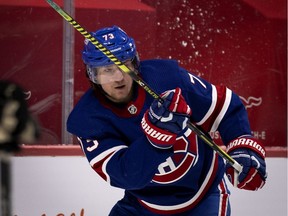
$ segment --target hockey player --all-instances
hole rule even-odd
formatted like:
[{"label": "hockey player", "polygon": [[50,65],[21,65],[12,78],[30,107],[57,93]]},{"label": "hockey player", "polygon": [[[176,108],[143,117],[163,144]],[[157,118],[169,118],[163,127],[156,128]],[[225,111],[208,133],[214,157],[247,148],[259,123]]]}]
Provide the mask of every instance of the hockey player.
[{"label": "hockey player", "polygon": [[22,143],[32,143],[36,141],[39,136],[39,130],[35,120],[32,117],[28,109],[28,106],[25,100],[25,95],[23,89],[17,84],[11,81],[5,80],[0,80],[0,178],[0,204],[1,208],[0,211],[0,215],[12,215],[11,182],[12,182],[11,169],[11,153],[19,150]]},{"label": "hockey player", "polygon": [[[126,73],[122,72],[117,66],[90,42],[86,39],[82,55],[86,68],[86,74],[90,81],[92,87],[84,94],[71,113],[68,119],[67,128],[70,133],[76,135],[91,166],[100,176],[112,186],[125,189],[125,195],[112,209],[109,215],[113,216],[142,215],[191,215],[195,216],[222,215],[230,215],[229,193],[224,178],[225,171],[231,182],[241,189],[256,190],[264,186],[266,178],[265,150],[262,144],[252,136],[246,111],[238,96],[229,89],[223,86],[216,86],[193,74],[180,67],[175,60],[151,60],[139,61],[134,40],[118,27],[114,26],[101,29],[91,34],[128,67],[137,73],[156,92],[161,92],[165,103],[160,103],[151,96]],[[225,165],[225,161],[187,127],[187,121],[191,121],[207,132],[219,131],[223,142],[227,147],[227,153],[243,166],[243,171],[234,179],[234,169],[229,165]]]}]

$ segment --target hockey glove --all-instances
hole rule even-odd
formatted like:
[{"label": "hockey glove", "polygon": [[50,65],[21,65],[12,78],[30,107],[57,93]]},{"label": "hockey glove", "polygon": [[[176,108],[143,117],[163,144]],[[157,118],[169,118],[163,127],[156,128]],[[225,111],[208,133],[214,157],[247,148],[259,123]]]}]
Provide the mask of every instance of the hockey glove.
[{"label": "hockey glove", "polygon": [[250,137],[241,137],[243,138],[238,138],[229,143],[227,147],[227,153],[239,163],[243,166],[243,170],[238,174],[229,163],[226,166],[226,173],[231,183],[235,186],[241,189],[252,190],[252,191],[257,190],[263,187],[265,183],[267,176],[266,170],[265,155],[265,149],[259,141],[254,138]]},{"label": "hockey glove", "polygon": [[167,91],[161,94],[161,98],[163,98],[165,102],[161,103],[157,100],[154,101],[144,115],[141,124],[143,130],[151,144],[158,148],[164,149],[171,148],[175,142],[177,136],[183,129],[187,127],[187,122],[191,113],[191,109],[187,104],[184,98],[181,94],[181,88],[175,88],[177,89]]}]

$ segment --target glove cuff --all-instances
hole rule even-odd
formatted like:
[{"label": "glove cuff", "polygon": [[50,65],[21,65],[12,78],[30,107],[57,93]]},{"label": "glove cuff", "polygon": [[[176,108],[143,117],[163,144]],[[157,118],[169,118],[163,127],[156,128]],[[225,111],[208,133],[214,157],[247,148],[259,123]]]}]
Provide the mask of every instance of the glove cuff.
[{"label": "glove cuff", "polygon": [[252,137],[240,137],[242,138],[237,138],[231,141],[227,146],[227,153],[228,153],[236,149],[243,148],[248,148],[256,152],[264,159],[266,154],[266,151],[262,143],[258,140]]},{"label": "glove cuff", "polygon": [[148,117],[148,113],[147,111],[144,115],[144,116],[142,119],[141,124],[143,131],[150,142],[155,146],[163,149],[172,147],[172,146],[176,141],[176,139],[177,135],[168,131],[155,126],[155,125],[151,123]]}]

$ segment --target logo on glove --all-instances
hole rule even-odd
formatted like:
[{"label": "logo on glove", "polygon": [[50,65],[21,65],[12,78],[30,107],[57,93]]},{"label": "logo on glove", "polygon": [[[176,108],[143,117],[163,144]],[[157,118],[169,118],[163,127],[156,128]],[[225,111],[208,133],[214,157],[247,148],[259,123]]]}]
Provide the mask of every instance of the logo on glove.
[{"label": "logo on glove", "polygon": [[228,152],[232,151],[235,147],[244,146],[252,149],[260,154],[264,159],[266,153],[264,148],[255,140],[251,138],[239,138],[241,139],[236,139],[228,144],[227,147],[227,152]]},{"label": "logo on glove", "polygon": [[146,134],[150,135],[150,137],[154,138],[160,141],[169,142],[169,140],[173,137],[172,135],[160,133],[160,132],[155,130],[147,124],[146,119],[145,121],[145,117],[144,119],[143,117],[141,122],[143,130],[147,133]]}]

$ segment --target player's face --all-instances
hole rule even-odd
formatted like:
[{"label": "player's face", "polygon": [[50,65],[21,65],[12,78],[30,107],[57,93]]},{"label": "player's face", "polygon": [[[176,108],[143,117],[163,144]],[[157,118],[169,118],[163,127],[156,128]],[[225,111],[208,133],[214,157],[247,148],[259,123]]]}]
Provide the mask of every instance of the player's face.
[{"label": "player's face", "polygon": [[[131,100],[132,96],[132,89],[133,79],[126,73],[121,71],[120,67],[119,69],[115,64],[111,65],[110,65],[97,68],[97,77],[98,83],[102,85],[103,90],[107,93],[107,97],[112,101],[118,103],[128,102]],[[125,64],[128,67],[132,70],[135,70],[131,61],[126,61]]]}]

